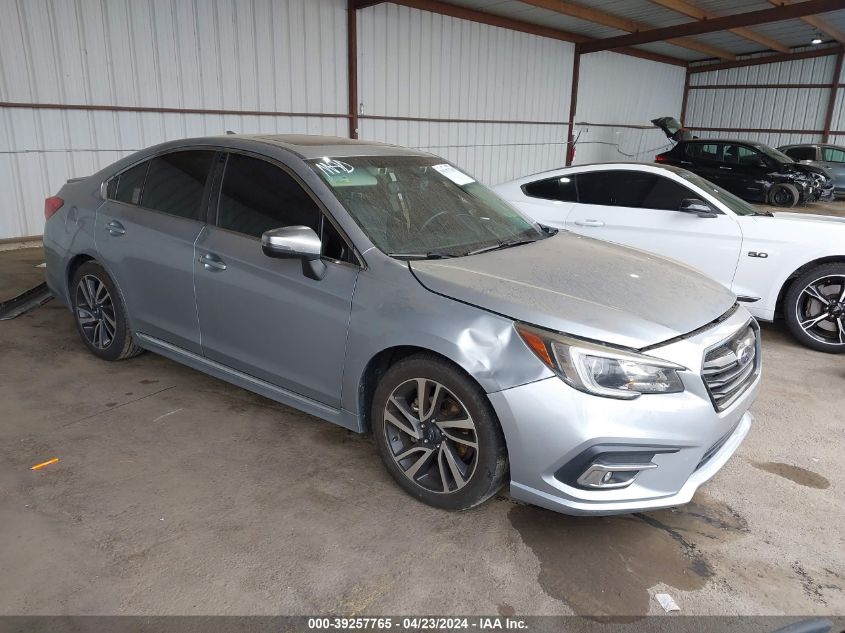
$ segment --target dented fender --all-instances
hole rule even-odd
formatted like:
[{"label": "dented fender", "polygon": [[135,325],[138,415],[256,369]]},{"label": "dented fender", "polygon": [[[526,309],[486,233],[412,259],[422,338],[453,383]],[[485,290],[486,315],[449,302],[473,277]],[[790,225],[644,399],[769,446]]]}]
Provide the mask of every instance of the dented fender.
[{"label": "dented fender", "polygon": [[553,376],[552,372],[536,358],[517,334],[511,319],[453,299],[436,294],[424,288],[412,275],[406,263],[382,258],[372,258],[371,267],[360,272],[352,302],[341,400],[343,409],[360,416],[359,389],[369,362],[381,352],[394,347],[415,346],[441,355],[463,368],[488,394]]}]

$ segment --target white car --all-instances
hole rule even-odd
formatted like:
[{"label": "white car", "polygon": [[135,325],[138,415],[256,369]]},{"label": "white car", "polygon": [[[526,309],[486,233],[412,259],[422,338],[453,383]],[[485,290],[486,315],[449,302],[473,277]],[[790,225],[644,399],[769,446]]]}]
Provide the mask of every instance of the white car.
[{"label": "white car", "polygon": [[622,163],[586,165],[547,171],[494,187],[499,195],[542,224],[648,251],[689,264],[732,290],[755,317],[768,322],[782,314],[792,334],[806,346],[826,352],[845,353],[845,218],[793,213],[770,213],[761,211],[714,184],[684,169],[656,164]]}]

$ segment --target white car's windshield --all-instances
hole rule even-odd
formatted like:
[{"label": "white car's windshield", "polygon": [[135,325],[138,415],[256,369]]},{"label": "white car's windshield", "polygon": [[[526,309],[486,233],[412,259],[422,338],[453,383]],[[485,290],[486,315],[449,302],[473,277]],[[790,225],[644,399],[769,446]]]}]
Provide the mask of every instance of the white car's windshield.
[{"label": "white car's windshield", "polygon": [[357,156],[338,158],[326,158],[310,161],[311,166],[330,187],[335,195],[377,248],[394,257],[451,257],[538,240],[546,236],[540,227],[523,216],[485,187],[453,166],[433,157],[399,156]]},{"label": "white car's windshield", "polygon": [[686,170],[679,169],[674,172],[692,184],[704,190],[726,206],[737,215],[761,215],[761,212],[745,201],[708,180]]}]

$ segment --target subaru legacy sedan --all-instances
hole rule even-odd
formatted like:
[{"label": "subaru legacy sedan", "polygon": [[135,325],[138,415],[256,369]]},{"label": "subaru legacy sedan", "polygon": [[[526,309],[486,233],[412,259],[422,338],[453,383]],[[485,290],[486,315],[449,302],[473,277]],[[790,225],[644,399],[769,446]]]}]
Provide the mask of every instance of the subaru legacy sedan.
[{"label": "subaru legacy sedan", "polygon": [[102,360],[119,360],[149,350],[354,431],[373,433],[378,453],[395,481],[414,497],[439,508],[466,509],[484,501],[508,481],[514,498],[566,513],[599,515],[681,505],[731,457],[751,427],[749,408],[760,386],[759,326],[731,292],[693,270],[649,254],[536,224],[455,166],[431,154],[393,146],[328,137],[231,135],[169,142],[133,154],[91,176],[69,182],[45,204],[48,285],[73,312],[84,345]]}]

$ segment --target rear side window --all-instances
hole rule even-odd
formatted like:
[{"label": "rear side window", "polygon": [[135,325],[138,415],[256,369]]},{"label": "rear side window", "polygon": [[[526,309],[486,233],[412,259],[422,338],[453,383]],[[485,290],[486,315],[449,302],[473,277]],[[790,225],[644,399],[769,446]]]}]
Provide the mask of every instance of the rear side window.
[{"label": "rear side window", "polygon": [[188,219],[205,221],[205,214],[202,208],[202,201],[206,183],[215,152],[206,150],[192,150],[175,152],[152,159],[143,190],[141,206]]},{"label": "rear side window", "polygon": [[307,226],[319,233],[321,214],[316,204],[299,184],[288,174],[277,166],[262,160],[232,153],[228,158],[219,200],[218,225],[222,228],[259,238],[265,231],[286,226],[301,225]]},{"label": "rear side window", "polygon": [[795,161],[808,160],[815,160],[815,148],[811,146],[806,147],[795,147],[786,149],[784,153]]},{"label": "rear side window", "polygon": [[525,194],[530,197],[552,200],[573,202],[577,201],[577,192],[574,177],[566,176],[556,176],[558,177],[548,178],[523,185],[522,189]]},{"label": "rear side window", "polygon": [[145,179],[150,161],[146,161],[120,174],[109,183],[108,192],[109,197],[124,203],[136,205],[140,204]]},{"label": "rear side window", "polygon": [[834,148],[825,147],[827,148],[823,148],[823,156],[825,161],[841,163],[845,163],[845,150]]}]

